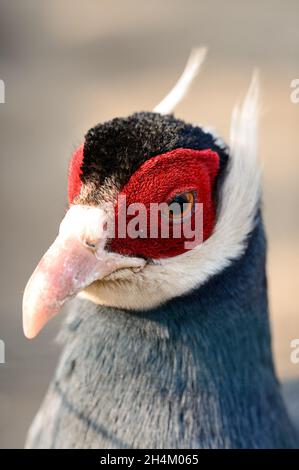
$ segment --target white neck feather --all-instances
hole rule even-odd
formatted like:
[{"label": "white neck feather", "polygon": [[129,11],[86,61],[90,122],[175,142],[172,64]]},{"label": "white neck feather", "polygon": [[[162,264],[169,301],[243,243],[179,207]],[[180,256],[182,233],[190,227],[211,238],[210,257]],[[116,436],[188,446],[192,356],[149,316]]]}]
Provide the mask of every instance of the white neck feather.
[{"label": "white neck feather", "polygon": [[201,66],[204,61],[206,55],[207,49],[203,47],[192,50],[185,68],[181,76],[174,87],[160,103],[154,108],[154,112],[162,114],[167,114],[171,113],[178,104],[184,97],[187,93],[193,81],[198,73]]}]

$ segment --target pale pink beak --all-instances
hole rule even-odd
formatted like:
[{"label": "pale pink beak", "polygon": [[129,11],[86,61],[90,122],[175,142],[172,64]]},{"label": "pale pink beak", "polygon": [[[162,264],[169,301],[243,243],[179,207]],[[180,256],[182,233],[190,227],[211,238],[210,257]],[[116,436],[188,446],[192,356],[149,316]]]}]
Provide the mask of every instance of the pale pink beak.
[{"label": "pale pink beak", "polygon": [[117,269],[128,267],[138,267],[145,263],[141,259],[125,257],[118,254],[105,251],[106,235],[105,231],[106,219],[105,212],[98,208],[83,206],[72,206],[61,223],[59,235],[43,257],[30,278],[26,286],[23,298],[23,327],[25,335],[29,338],[35,337],[47,322],[58,313],[65,302],[95,281],[103,278]]}]

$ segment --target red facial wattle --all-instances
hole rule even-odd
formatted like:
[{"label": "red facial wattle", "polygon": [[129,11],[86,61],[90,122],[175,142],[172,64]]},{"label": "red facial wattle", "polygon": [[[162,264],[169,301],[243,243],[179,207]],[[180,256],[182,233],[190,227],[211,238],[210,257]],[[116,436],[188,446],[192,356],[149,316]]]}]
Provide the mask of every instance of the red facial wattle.
[{"label": "red facial wattle", "polygon": [[[197,202],[203,204],[203,229],[202,240],[208,239],[213,229],[215,221],[215,205],[213,199],[213,184],[219,169],[219,157],[217,153],[211,150],[197,150],[180,148],[149,159],[135,172],[120,193],[126,196],[126,206],[135,203],[142,203],[147,209],[147,228],[150,224],[150,204],[166,202],[176,195],[189,191],[194,191],[197,196]],[[147,258],[156,259],[175,256],[188,250],[185,244],[186,240],[183,235],[179,238],[162,238],[160,233],[157,238],[149,238],[149,230],[146,238],[132,238],[128,235],[124,238],[118,237],[118,207],[116,207],[116,225],[115,236],[110,242],[110,246],[113,251],[127,255],[142,256]],[[127,216],[127,225],[130,220],[135,216]],[[170,236],[172,232],[170,228]]]},{"label": "red facial wattle", "polygon": [[[150,204],[167,202],[176,195],[191,191],[196,195],[196,203],[202,203],[203,213],[202,240],[206,240],[211,235],[215,222],[215,204],[213,198],[213,187],[219,168],[219,155],[210,149],[202,150],[180,148],[151,158],[141,165],[130,178],[122,189],[120,195],[126,197],[126,207],[121,208],[117,203],[115,209],[115,236],[109,242],[111,251],[121,254],[156,259],[176,256],[187,251],[184,234],[178,238],[172,237],[173,228],[170,224],[170,238],[164,238],[161,234],[161,219],[158,224],[158,237],[150,238]],[[146,234],[133,238],[127,234],[119,236],[118,228],[121,210],[127,211],[128,206],[135,203],[142,203],[146,210],[147,225],[148,229]],[[82,185],[81,176],[82,172],[81,168],[84,156],[84,144],[75,151],[70,164],[68,197],[71,204],[79,193]],[[125,215],[122,219],[128,224],[136,215]],[[191,227],[194,228],[194,214],[191,220]]]}]

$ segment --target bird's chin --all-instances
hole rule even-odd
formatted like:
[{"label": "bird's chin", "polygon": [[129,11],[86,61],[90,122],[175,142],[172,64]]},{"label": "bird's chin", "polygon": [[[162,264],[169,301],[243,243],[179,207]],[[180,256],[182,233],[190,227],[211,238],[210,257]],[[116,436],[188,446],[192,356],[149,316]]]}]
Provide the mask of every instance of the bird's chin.
[{"label": "bird's chin", "polygon": [[131,309],[142,309],[142,305],[135,304],[134,300],[134,293],[136,294],[144,276],[146,274],[147,266],[151,263],[147,261],[145,264],[139,267],[132,267],[120,268],[99,280],[96,280],[80,292],[76,297],[89,300],[98,305],[104,305],[112,307]]},{"label": "bird's chin", "polygon": [[123,281],[128,281],[136,278],[136,274],[137,275],[143,271],[146,267],[147,262],[143,265],[141,265],[137,267],[128,267],[116,269],[116,270],[104,277],[100,280],[95,282],[95,283],[99,282],[100,283],[105,282],[103,283],[117,281],[125,280]]},{"label": "bird's chin", "polygon": [[93,282],[78,294],[78,297],[84,298],[92,293],[94,296],[97,291],[101,291],[101,287],[110,288],[108,287],[114,288],[121,283],[128,283],[136,281],[136,276],[140,275],[146,267],[146,263],[145,265],[137,267],[130,267],[120,268],[113,271],[113,272],[102,278]]}]

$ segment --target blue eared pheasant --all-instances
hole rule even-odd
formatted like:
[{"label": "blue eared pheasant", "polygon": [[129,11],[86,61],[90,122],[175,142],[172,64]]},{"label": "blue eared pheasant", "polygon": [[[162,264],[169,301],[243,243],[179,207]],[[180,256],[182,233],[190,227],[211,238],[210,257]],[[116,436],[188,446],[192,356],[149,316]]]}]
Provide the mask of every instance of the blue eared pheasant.
[{"label": "blue eared pheasant", "polygon": [[[153,112],[143,112],[97,125],[88,132],[71,160],[69,176],[69,209],[60,227],[59,235],[41,261],[29,281],[24,294],[24,330],[27,337],[34,337],[50,318],[58,313],[63,303],[71,298],[69,315],[60,335],[64,348],[55,376],[28,435],[27,447],[34,448],[285,448],[298,446],[298,439],[287,414],[273,365],[269,325],[265,263],[266,245],[261,213],[259,172],[256,160],[257,82],[255,77],[242,107],[233,113],[229,148],[209,129],[186,123],[170,114],[175,105],[182,97],[196,73],[204,54],[201,50],[194,53],[177,85]],[[121,193],[131,203],[143,203],[147,210],[152,202],[178,203],[182,210],[170,216],[178,218],[195,217],[193,208],[196,202],[203,204],[202,241],[186,250],[184,237],[111,237],[107,228],[113,206],[120,217],[116,200]]]}]

